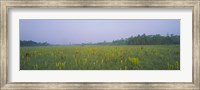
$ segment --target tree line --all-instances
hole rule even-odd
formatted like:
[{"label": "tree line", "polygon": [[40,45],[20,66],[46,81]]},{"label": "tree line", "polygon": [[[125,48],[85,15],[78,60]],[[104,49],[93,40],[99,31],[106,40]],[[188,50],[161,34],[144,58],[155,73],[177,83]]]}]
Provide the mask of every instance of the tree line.
[{"label": "tree line", "polygon": [[124,38],[122,38],[118,40],[114,40],[111,42],[105,42],[107,41],[96,43],[82,43],[82,45],[167,45],[180,44],[180,37],[179,35],[175,35],[171,34],[170,35],[162,36],[159,34],[154,35],[150,35],[142,34],[143,35],[132,36],[128,38],[122,39]]},{"label": "tree line", "polygon": [[[180,37],[179,35],[175,35],[171,34],[170,35],[162,36],[159,34],[154,35],[150,35],[142,34],[143,35],[132,36],[128,38],[122,39],[124,38],[122,38],[118,40],[114,40],[111,42],[106,42],[106,41],[95,43],[90,43],[74,44],[69,44],[72,45],[83,45],[81,46],[88,45],[169,45],[180,44]],[[21,47],[26,46],[49,46],[50,44],[46,42],[41,42],[43,43],[39,42],[40,43],[36,42],[32,41],[33,40],[27,41],[21,41],[20,39],[20,45]]]},{"label": "tree line", "polygon": [[173,35],[173,34],[165,36],[161,36],[160,34],[153,35],[149,35],[141,34],[143,35],[138,35],[134,37],[132,36],[128,38],[124,39],[123,38],[119,40],[114,40],[113,39],[112,44],[119,45],[164,45],[168,44],[166,45],[173,44],[180,44],[180,36],[178,35]]},{"label": "tree line", "polygon": [[26,46],[46,46],[51,45],[49,43],[45,42],[35,42],[31,40],[27,41],[23,40],[24,41],[20,40],[20,45],[21,47]]}]

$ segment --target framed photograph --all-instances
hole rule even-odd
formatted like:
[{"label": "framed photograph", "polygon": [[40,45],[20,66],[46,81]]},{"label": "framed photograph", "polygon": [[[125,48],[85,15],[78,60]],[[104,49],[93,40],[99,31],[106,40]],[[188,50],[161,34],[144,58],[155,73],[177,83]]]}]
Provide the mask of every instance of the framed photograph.
[{"label": "framed photograph", "polygon": [[172,1],[168,0],[145,0],[141,1],[137,0],[129,1],[131,0],[86,0],[88,1],[78,0],[74,1],[68,0],[35,0],[31,1],[11,0],[1,0],[0,4],[1,10],[0,16],[1,18],[0,28],[1,34],[0,41],[0,63],[1,71],[0,69],[1,83],[0,87],[2,90],[13,89],[23,89],[27,90],[32,89],[142,89],[165,89],[169,90],[176,89],[185,89],[200,90],[199,67],[199,49],[200,51],[199,42],[199,27],[200,23],[199,18],[200,4],[199,0],[176,0]]}]

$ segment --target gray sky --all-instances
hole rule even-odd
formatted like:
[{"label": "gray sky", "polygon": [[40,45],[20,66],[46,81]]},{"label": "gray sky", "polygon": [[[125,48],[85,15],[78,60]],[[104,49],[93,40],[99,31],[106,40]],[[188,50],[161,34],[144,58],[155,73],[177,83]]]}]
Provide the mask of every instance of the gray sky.
[{"label": "gray sky", "polygon": [[92,43],[98,42],[109,41],[120,39],[123,38],[127,38],[131,36],[136,36],[139,34],[154,35],[156,34],[165,35],[169,34],[180,35],[180,20],[176,19],[170,20],[163,19],[155,20],[157,19],[152,20],[144,19],[145,20],[137,19],[126,19],[128,20],[122,19],[117,19],[119,20],[111,19],[100,20],[90,19],[75,19],[57,20],[49,19],[51,20],[40,19],[42,20],[32,19],[20,19],[20,40],[30,40],[38,42],[45,42],[45,41],[51,44],[77,44],[93,42]]}]

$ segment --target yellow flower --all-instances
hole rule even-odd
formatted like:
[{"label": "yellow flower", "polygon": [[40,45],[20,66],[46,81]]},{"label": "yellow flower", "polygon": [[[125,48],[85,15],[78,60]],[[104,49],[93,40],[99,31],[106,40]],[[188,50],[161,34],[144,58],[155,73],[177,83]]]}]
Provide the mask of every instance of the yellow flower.
[{"label": "yellow flower", "polygon": [[129,56],[129,60],[132,64],[136,65],[140,63],[139,62],[138,58],[130,58]]}]

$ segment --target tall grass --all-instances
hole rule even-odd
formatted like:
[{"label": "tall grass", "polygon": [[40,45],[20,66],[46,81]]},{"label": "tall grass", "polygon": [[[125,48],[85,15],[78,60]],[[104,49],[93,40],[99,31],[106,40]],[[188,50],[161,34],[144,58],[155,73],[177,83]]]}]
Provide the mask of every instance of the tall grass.
[{"label": "tall grass", "polygon": [[37,47],[21,47],[20,50],[20,69],[23,70],[179,70],[180,68],[180,46],[178,45],[134,45],[132,46],[51,46],[43,47],[45,46]]}]

